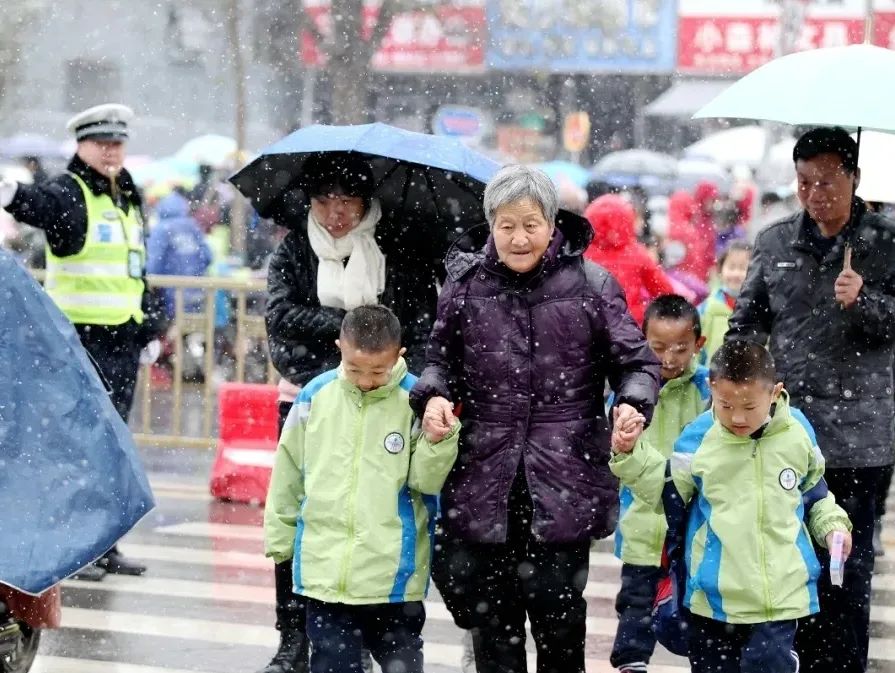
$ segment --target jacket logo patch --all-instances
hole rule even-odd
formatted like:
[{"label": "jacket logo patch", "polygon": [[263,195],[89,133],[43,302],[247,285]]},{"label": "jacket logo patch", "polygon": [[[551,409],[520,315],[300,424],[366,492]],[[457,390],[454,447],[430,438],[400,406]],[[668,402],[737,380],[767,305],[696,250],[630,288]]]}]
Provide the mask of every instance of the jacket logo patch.
[{"label": "jacket logo patch", "polygon": [[776,268],[787,269],[796,268],[797,264],[793,261],[781,261],[776,264]]},{"label": "jacket logo patch", "polygon": [[788,491],[794,489],[797,483],[797,476],[794,470],[790,468],[784,468],[779,475],[779,482],[782,488]]},{"label": "jacket logo patch", "polygon": [[384,444],[385,449],[391,454],[399,454],[405,447],[405,441],[402,435],[398,432],[394,432],[389,434],[385,437]]}]

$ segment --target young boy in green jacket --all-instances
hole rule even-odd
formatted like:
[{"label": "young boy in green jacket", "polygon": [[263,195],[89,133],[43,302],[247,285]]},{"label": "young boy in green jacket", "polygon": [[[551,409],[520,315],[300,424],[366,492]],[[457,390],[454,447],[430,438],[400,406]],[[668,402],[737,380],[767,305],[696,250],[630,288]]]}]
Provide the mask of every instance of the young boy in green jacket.
[{"label": "young boy in green jacket", "polygon": [[400,343],[401,327],[393,312],[382,306],[362,306],[346,313],[337,345],[343,358],[339,368],[320,375],[303,388],[286,420],[277,451],[265,511],[265,553],[279,563],[292,557],[294,592],[307,598],[307,631],[312,651],[310,666],[313,673],[347,673],[361,670],[361,648],[367,647],[383,669],[423,673],[422,630],[425,619],[423,603],[429,584],[429,566],[438,494],[457,456],[459,421],[435,434],[422,434],[409,404],[409,392],[417,378],[408,373]]},{"label": "young boy in green jacket", "polygon": [[[622,560],[621,587],[616,600],[619,623],[610,659],[611,664],[622,673],[645,673],[657,641],[651,626],[651,617],[658,583],[662,576],[661,562],[667,527],[664,514],[634,496],[630,488],[623,485],[620,492],[620,509],[619,522],[615,535],[615,555]],[[698,365],[696,358],[705,341],[696,307],[679,295],[663,295],[652,301],[645,311],[643,329],[648,343],[661,362],[662,384],[650,427],[644,431],[643,440],[670,458],[674,444],[686,425],[706,410],[710,394],[707,368]]]},{"label": "young boy in green jacket", "polygon": [[764,346],[744,341],[726,341],[711,361],[710,375],[713,409],[689,424],[676,444],[670,460],[639,438],[644,423],[640,416],[615,425],[612,440],[611,470],[642,499],[656,506],[676,500],[688,508],[685,547],[687,582],[684,604],[691,614],[689,656],[694,673],[792,673],[798,670],[798,658],[792,650],[798,620],[818,611],[817,581],[820,568],[808,533],[820,545],[830,547],[835,532],[842,533],[844,558],[851,549],[850,522],[823,479],[824,463],[811,426],[802,413],[790,407],[782,383],[777,383],[773,360]]}]

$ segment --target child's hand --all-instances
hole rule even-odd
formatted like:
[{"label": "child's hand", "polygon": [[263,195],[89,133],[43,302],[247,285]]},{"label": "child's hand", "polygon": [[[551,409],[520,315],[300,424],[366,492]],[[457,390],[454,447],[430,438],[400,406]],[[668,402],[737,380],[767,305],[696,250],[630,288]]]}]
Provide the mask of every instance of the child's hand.
[{"label": "child's hand", "polygon": [[440,441],[449,434],[456,419],[453,413],[453,406],[450,401],[442,397],[433,397],[428,402],[422,420],[422,428],[429,440],[434,442],[433,437],[441,437],[436,441]]},{"label": "child's hand", "polygon": [[424,433],[428,441],[432,444],[437,444],[444,440],[451,432],[454,426],[458,421],[455,419],[450,427],[446,429],[442,428],[432,431],[425,431]]},{"label": "child's hand", "polygon": [[843,536],[842,558],[843,564],[849,557],[852,550],[852,536],[850,532],[842,530],[844,531],[833,531],[827,534],[825,541],[828,549],[832,549],[833,541],[834,533],[841,532]]},{"label": "child's hand", "polygon": [[631,453],[645,425],[645,417],[628,405],[621,405],[613,409],[613,418],[614,424],[611,442],[611,450],[615,453]]}]

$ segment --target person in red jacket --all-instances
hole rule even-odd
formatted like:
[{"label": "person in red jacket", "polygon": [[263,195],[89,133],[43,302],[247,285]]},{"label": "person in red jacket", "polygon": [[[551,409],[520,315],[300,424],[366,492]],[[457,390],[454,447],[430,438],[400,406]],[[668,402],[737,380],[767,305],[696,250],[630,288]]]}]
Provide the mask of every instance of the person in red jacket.
[{"label": "person in red jacket", "polygon": [[604,195],[593,201],[584,212],[594,231],[594,238],[585,253],[586,258],[599,264],[613,275],[624,290],[631,315],[641,325],[646,306],[652,299],[660,295],[674,293],[674,288],[670,280],[637,239],[635,230],[636,214],[631,204],[620,195]]},{"label": "person in red jacket", "polygon": [[694,251],[697,265],[693,272],[702,280],[707,280],[716,266],[717,228],[716,217],[716,207],[720,198],[720,193],[717,186],[709,181],[702,181],[695,186],[694,197],[696,205],[696,211],[694,220],[697,236],[697,246]]}]

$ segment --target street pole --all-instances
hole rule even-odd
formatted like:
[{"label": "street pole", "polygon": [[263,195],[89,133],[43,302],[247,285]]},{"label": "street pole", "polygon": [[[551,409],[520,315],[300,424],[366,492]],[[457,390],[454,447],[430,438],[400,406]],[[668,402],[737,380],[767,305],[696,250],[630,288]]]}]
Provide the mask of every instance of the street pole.
[{"label": "street pole", "polygon": [[864,44],[873,44],[874,18],[873,0],[865,0],[865,13],[864,36]]},{"label": "street pole", "polygon": [[[778,41],[776,47],[776,59],[796,51],[804,24],[806,11],[806,0],[779,0],[780,11],[778,23],[779,29]],[[763,179],[762,169],[769,162],[771,153],[774,146],[781,138],[778,125],[771,122],[762,122],[761,126],[765,129],[765,145],[761,163],[755,172],[756,182],[762,183]]]},{"label": "street pole", "polygon": [[[228,32],[235,84],[235,136],[237,147],[235,171],[241,168],[246,145],[247,109],[245,83],[245,66],[240,37],[240,0],[230,0],[228,16]],[[246,218],[247,214],[246,203],[242,195],[237,193],[231,205],[231,239],[232,253],[244,259],[246,247]]]},{"label": "street pole", "polygon": [[300,123],[302,127],[313,125],[314,115],[314,105],[315,87],[317,71],[309,66],[305,66],[303,72],[303,92],[301,106],[301,116]]}]

